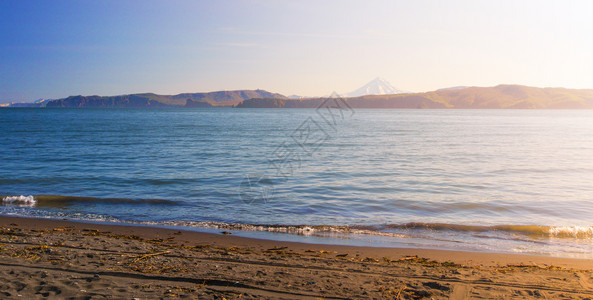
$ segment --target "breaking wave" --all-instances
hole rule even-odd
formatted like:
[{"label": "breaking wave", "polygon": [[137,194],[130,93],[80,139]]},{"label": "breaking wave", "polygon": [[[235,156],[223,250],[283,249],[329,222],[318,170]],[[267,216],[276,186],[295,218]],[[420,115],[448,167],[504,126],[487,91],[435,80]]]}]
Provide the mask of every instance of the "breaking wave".
[{"label": "breaking wave", "polygon": [[160,205],[179,205],[180,203],[175,201],[159,199],[138,199],[116,198],[77,197],[75,196],[51,195],[46,195],[24,196],[8,195],[6,196],[0,196],[3,199],[1,204],[8,205],[16,205],[34,207],[46,207],[61,208],[77,204],[93,203],[102,204],[137,204]]},{"label": "breaking wave", "polygon": [[33,196],[26,196],[20,195],[18,196],[9,196],[3,197],[2,204],[6,205],[27,206],[31,207],[35,206],[37,202]]},{"label": "breaking wave", "polygon": [[293,234],[309,236],[329,236],[345,234],[370,235],[389,237],[406,238],[423,236],[425,232],[449,231],[455,233],[484,233],[488,232],[495,233],[517,234],[535,238],[562,238],[585,239],[593,239],[593,226],[553,226],[531,225],[512,225],[478,226],[436,223],[422,223],[392,224],[376,226],[352,225],[285,225],[263,224],[247,224],[206,221],[166,221],[162,222],[139,222],[148,225],[211,228],[225,230],[250,231],[258,231]]},{"label": "breaking wave", "polygon": [[521,234],[533,237],[564,238],[587,239],[593,239],[593,226],[555,226],[533,225],[506,225],[484,226],[463,225],[457,224],[435,223],[408,223],[406,224],[392,224],[381,226],[376,226],[375,230],[387,230],[391,229],[402,230],[410,230],[417,229],[435,231],[471,232],[499,232],[515,234]]}]

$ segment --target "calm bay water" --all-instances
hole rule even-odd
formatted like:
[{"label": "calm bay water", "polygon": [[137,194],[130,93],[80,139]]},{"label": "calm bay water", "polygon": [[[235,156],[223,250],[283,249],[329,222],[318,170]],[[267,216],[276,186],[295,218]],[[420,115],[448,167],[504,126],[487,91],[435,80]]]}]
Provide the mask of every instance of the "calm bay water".
[{"label": "calm bay water", "polygon": [[0,194],[3,200],[0,214],[190,227],[238,229],[237,234],[279,239],[405,247],[421,247],[526,253],[593,258],[593,128],[593,111],[483,110],[363,110],[341,115],[329,124],[316,110],[292,109],[0,109]]}]

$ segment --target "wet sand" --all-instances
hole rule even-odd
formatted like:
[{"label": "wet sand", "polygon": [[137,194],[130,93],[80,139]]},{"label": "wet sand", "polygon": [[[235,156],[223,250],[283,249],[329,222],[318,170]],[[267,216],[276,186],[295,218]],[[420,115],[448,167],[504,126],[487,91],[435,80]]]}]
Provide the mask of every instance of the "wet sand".
[{"label": "wet sand", "polygon": [[361,298],[390,299],[456,299],[475,298],[498,299],[502,298],[593,299],[593,260],[568,259],[534,256],[415,249],[359,247],[310,244],[251,239],[221,233],[215,234],[135,226],[105,225],[28,218],[0,217],[0,298],[44,298],[101,299],[105,298],[128,299],[188,298],[239,299],[262,298],[278,299]]}]

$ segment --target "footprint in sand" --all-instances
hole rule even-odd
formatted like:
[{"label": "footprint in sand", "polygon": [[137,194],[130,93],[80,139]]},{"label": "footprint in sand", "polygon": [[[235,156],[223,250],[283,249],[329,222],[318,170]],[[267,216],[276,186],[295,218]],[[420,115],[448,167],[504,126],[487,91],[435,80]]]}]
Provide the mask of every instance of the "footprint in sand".
[{"label": "footprint in sand", "polygon": [[591,277],[587,275],[582,273],[577,273],[577,275],[579,278],[579,282],[582,287],[587,290],[593,290],[593,284],[591,284],[589,280],[590,278]]},{"label": "footprint in sand", "polygon": [[471,286],[466,284],[454,284],[453,287],[452,291],[449,297],[450,300],[464,299],[468,299],[471,288]]}]

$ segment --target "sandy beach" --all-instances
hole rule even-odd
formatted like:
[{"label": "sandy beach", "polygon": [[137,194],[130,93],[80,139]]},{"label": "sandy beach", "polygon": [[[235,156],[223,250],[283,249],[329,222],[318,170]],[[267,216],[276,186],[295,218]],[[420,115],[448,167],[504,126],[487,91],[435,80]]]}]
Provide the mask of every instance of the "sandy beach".
[{"label": "sandy beach", "polygon": [[454,299],[475,298],[498,299],[502,298],[589,299],[593,297],[593,261],[532,256],[411,249],[334,246],[250,239],[223,233],[215,234],[134,226],[102,225],[40,219],[0,217],[0,273],[3,279],[0,288],[0,298],[38,298],[97,299],[107,298],[128,299],[188,298],[233,299],[265,298],[274,299],[364,298],[385,299]]}]

